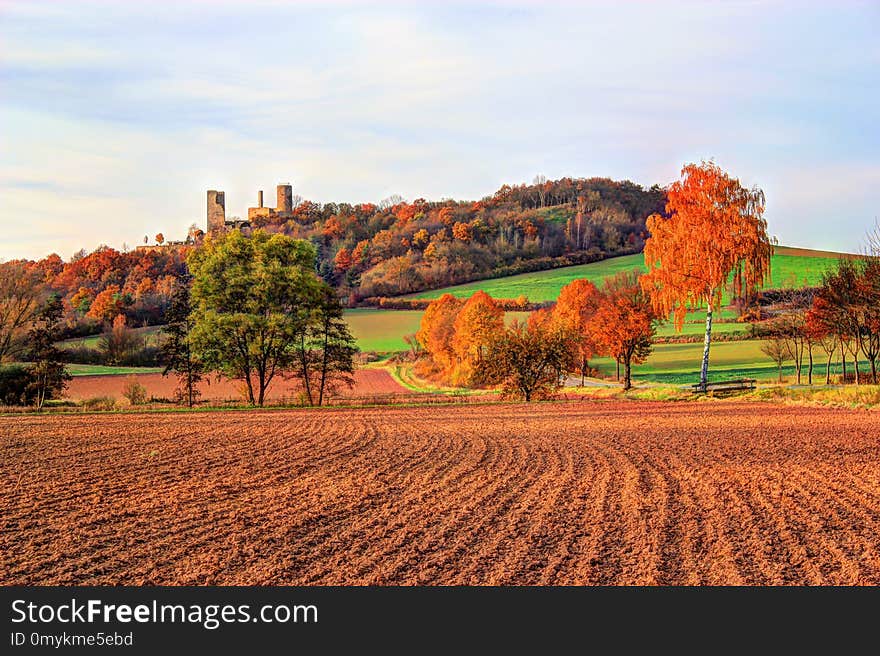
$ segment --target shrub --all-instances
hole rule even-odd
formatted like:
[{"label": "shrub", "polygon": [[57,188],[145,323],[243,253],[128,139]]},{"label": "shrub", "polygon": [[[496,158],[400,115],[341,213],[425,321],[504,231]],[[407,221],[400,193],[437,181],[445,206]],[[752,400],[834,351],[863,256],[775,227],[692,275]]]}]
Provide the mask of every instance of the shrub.
[{"label": "shrub", "polygon": [[33,380],[30,368],[21,365],[0,366],[0,405],[13,406],[24,406],[33,404],[35,396],[35,390],[31,384]]},{"label": "shrub", "polygon": [[116,402],[114,398],[106,396],[99,396],[86,399],[81,402],[81,406],[84,410],[95,411],[110,411],[116,409]]},{"label": "shrub", "polygon": [[142,405],[146,403],[148,399],[147,392],[143,385],[140,384],[134,376],[128,376],[126,380],[122,393],[124,397],[128,400],[131,405]]}]

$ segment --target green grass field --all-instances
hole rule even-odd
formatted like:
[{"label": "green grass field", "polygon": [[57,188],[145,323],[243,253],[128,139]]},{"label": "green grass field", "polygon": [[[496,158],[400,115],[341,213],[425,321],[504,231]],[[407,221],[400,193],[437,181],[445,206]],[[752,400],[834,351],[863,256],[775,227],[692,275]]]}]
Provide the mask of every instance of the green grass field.
[{"label": "green grass field", "polygon": [[[772,383],[777,377],[776,365],[760,350],[764,341],[758,340],[713,343],[710,348],[709,381],[743,378],[751,378]],[[699,382],[699,375],[703,346],[702,342],[682,344],[656,344],[646,363],[633,366],[633,379],[638,380],[679,385]],[[824,381],[826,355],[818,347],[814,352],[814,381]],[[598,358],[591,363],[605,376],[615,375],[616,365],[612,358]],[[796,374],[793,362],[787,362],[783,367],[783,375],[790,380]],[[840,373],[841,365],[837,362],[832,364],[832,373]],[[852,372],[851,360],[848,364],[848,371]],[[805,383],[806,361],[803,372]]]},{"label": "green grass field", "polygon": [[[423,311],[419,310],[382,310],[366,308],[345,310],[345,318],[361,351],[384,353],[403,351],[409,348],[402,338],[406,335],[414,334],[419,328]],[[529,312],[507,312],[505,318],[509,322],[515,319],[526,320]]]},{"label": "green grass field", "polygon": [[[58,346],[69,348],[84,348],[97,349],[101,335],[93,335],[91,336],[67,339],[59,342]],[[140,337],[146,339],[147,346],[157,346],[160,333],[162,326],[150,326],[148,327],[133,328],[132,332]]]},{"label": "green grass field", "polygon": [[[636,254],[608,259],[598,262],[474,282],[410,295],[404,298],[437,298],[446,292],[458,297],[468,297],[480,289],[496,298],[516,298],[523,294],[532,302],[539,302],[555,300],[563,286],[576,279],[586,278],[598,284],[606,278],[621,272],[634,269],[645,270],[643,254]],[[771,278],[765,288],[776,288],[818,284],[823,272],[835,264],[838,253],[781,247],[776,248],[771,264]]]}]

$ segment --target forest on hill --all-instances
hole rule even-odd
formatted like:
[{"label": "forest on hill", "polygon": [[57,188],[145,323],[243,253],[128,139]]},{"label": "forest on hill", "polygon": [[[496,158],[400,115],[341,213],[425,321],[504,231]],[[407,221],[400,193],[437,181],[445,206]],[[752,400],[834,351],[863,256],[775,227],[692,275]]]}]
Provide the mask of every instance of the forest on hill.
[{"label": "forest on hill", "polygon": [[[629,181],[619,182],[604,178],[546,180],[538,176],[533,184],[507,185],[480,201],[407,201],[393,197],[378,204],[317,203],[298,199],[293,218],[280,222],[255,223],[252,227],[310,241],[317,249],[317,273],[338,290],[343,302],[350,306],[369,304],[371,298],[415,292],[476,280],[600,260],[610,256],[640,252],[647,236],[645,220],[650,213],[663,211],[666,193],[656,185],[647,189]],[[82,250],[65,261],[56,253],[37,261],[19,260],[0,263],[3,285],[24,295],[53,293],[62,300],[67,336],[93,334],[122,314],[129,326],[163,324],[177,281],[187,274],[186,257],[200,241],[189,239],[189,245],[168,245],[123,252],[103,245],[91,253]]]},{"label": "forest on hill", "polygon": [[652,213],[664,211],[665,195],[657,185],[647,189],[628,181],[617,182],[606,178],[545,180],[538,176],[532,185],[504,186],[494,194],[476,202],[446,200],[431,202],[421,199],[408,202],[393,197],[378,205],[299,202],[292,219],[276,222],[264,218],[253,227],[311,241],[318,250],[318,274],[338,289],[351,307],[373,297],[398,295],[470,281],[594,261],[607,257],[641,251],[646,237],[645,219]]}]

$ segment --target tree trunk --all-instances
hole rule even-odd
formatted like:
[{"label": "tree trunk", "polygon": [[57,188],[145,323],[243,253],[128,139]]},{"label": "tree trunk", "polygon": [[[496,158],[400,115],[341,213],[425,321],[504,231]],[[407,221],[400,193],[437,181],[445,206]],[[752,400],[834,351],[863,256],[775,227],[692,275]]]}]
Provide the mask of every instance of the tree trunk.
[{"label": "tree trunk", "polygon": [[620,359],[618,356],[616,359],[616,378],[617,382],[620,382]]},{"label": "tree trunk", "polygon": [[703,392],[707,390],[709,357],[711,338],[712,314],[712,306],[709,302],[707,309],[705,334],[704,341],[704,348],[701,367],[700,382],[700,387]]},{"label": "tree trunk", "polygon": [[855,351],[853,361],[854,359],[854,370],[855,384],[860,386],[859,356],[858,358],[858,345]]},{"label": "tree trunk", "polygon": [[631,389],[631,357],[625,357],[625,372],[624,391]]},{"label": "tree trunk", "polygon": [[808,375],[808,385],[812,386],[813,364],[814,366],[813,359],[812,348],[812,344],[808,344],[807,346],[809,362]]},{"label": "tree trunk", "polygon": [[245,377],[246,386],[248,395],[248,401],[251,406],[256,405],[250,371],[248,372]]},{"label": "tree trunk", "polygon": [[833,356],[833,350],[828,356],[826,364],[826,371],[825,384],[830,386],[830,367]]},{"label": "tree trunk", "polygon": [[846,385],[846,350],[842,341],[840,346],[841,350],[842,374],[842,384]]}]

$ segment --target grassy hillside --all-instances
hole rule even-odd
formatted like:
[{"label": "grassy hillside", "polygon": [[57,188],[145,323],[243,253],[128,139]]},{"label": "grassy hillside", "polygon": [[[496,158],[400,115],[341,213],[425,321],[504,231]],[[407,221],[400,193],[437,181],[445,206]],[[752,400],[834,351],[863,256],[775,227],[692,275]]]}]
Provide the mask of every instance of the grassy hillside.
[{"label": "grassy hillside", "polygon": [[[598,284],[603,280],[620,272],[634,269],[645,270],[643,254],[617,257],[593,263],[518,275],[502,278],[477,281],[462,285],[412,294],[409,298],[436,298],[447,292],[459,297],[467,297],[481,289],[495,298],[515,298],[524,293],[531,302],[555,300],[563,286],[576,279],[585,278]],[[833,265],[839,254],[830,252],[784,247],[777,247],[771,263],[771,278],[766,287],[776,288],[818,284],[823,272]]]}]

